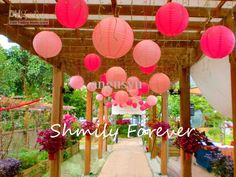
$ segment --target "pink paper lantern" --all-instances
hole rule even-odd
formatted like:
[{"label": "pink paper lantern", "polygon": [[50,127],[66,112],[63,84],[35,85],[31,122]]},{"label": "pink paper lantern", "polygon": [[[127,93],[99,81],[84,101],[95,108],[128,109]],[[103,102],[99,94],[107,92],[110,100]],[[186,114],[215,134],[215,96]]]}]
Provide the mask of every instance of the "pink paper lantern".
[{"label": "pink paper lantern", "polygon": [[84,65],[87,70],[92,72],[95,71],[96,71],[100,68],[101,64],[101,58],[97,55],[93,53],[92,54],[88,54],[84,59]]},{"label": "pink paper lantern", "polygon": [[139,105],[143,105],[145,103],[141,100],[137,103],[139,103]]},{"label": "pink paper lantern", "polygon": [[118,91],[115,96],[115,99],[118,104],[123,104],[127,102],[129,98],[128,95],[128,93],[124,91]]},{"label": "pink paper lantern", "polygon": [[107,84],[106,73],[104,73],[100,76],[99,80],[104,83],[105,86]]},{"label": "pink paper lantern", "polygon": [[147,97],[147,99],[146,103],[151,106],[152,106],[156,105],[157,101],[157,100],[156,96],[152,95],[151,95]]},{"label": "pink paper lantern", "polygon": [[205,55],[211,58],[219,58],[217,59],[223,58],[230,54],[233,50],[235,45],[235,37],[233,32],[228,28],[224,26],[220,25],[216,26],[213,26],[207,29],[202,36],[200,42],[201,49]]},{"label": "pink paper lantern", "polygon": [[72,28],[72,29],[81,27],[82,26],[86,23],[88,16],[88,7],[85,1],[83,0],[58,0],[55,7],[55,11],[57,19],[59,22],[59,23],[68,28]]},{"label": "pink paper lantern", "polygon": [[148,67],[144,67],[140,66],[140,71],[145,74],[149,74],[154,72],[156,69],[156,65],[155,65]]},{"label": "pink paper lantern", "polygon": [[89,82],[87,85],[87,90],[91,91],[89,92],[94,92],[97,88],[97,86],[96,82]]},{"label": "pink paper lantern", "polygon": [[163,73],[157,73],[155,74],[151,77],[149,81],[149,85],[151,90],[156,93],[161,94],[167,91],[170,87],[171,83],[169,77]]},{"label": "pink paper lantern", "polygon": [[144,104],[140,106],[140,110],[143,111],[147,108],[146,107]]},{"label": "pink paper lantern", "polygon": [[104,86],[101,91],[102,95],[106,97],[110,96],[112,93],[112,88],[109,86]]},{"label": "pink paper lantern", "polygon": [[112,107],[112,103],[110,102],[108,102],[105,104],[107,108],[111,108]]},{"label": "pink paper lantern", "polygon": [[132,29],[126,21],[120,18],[114,17],[108,17],[99,22],[96,26],[93,32],[92,36],[93,44],[96,49],[99,53],[105,57],[113,59],[122,57],[123,56],[130,50],[133,44],[134,36]]},{"label": "pink paper lantern", "polygon": [[182,5],[178,3],[174,2],[169,2],[171,3],[168,3],[159,8],[156,14],[156,26],[160,33],[167,36],[175,36],[179,35],[187,28],[189,20],[189,15],[187,9]]},{"label": "pink paper lantern", "polygon": [[79,89],[84,85],[84,81],[82,77],[80,76],[73,76],[70,78],[69,85],[74,89]]},{"label": "pink paper lantern", "polygon": [[139,78],[136,77],[136,76],[132,76],[128,78],[126,83],[127,87],[127,90],[132,89],[136,89],[136,90],[140,88],[141,87],[141,83],[139,79]]},{"label": "pink paper lantern", "polygon": [[134,47],[133,53],[133,57],[135,61],[139,66],[146,67],[150,67],[154,65],[160,60],[161,52],[160,48],[157,43],[156,43],[151,40],[144,40],[140,42]]},{"label": "pink paper lantern", "polygon": [[133,105],[132,104],[132,100],[130,99],[129,98],[126,104],[129,106]]},{"label": "pink paper lantern", "polygon": [[49,31],[41,31],[34,37],[33,42],[33,47],[36,53],[40,56],[44,58],[51,58],[57,56],[60,52],[62,48],[62,43],[60,38],[56,33]]},{"label": "pink paper lantern", "polygon": [[97,96],[96,94],[96,100],[98,101],[102,101],[104,97],[103,96],[102,94],[98,94]]},{"label": "pink paper lantern", "polygon": [[139,94],[140,96],[148,93],[149,91],[149,87],[148,83],[144,82],[142,82],[141,88],[139,90]]},{"label": "pink paper lantern", "polygon": [[133,108],[137,108],[137,103],[134,103],[132,104]]},{"label": "pink paper lantern", "polygon": [[129,89],[128,91],[131,97],[132,96],[136,96],[140,93],[139,92],[137,89]]},{"label": "pink paper lantern", "polygon": [[152,107],[150,106],[152,105],[150,105],[146,102],[145,104],[144,102],[145,109]]},{"label": "pink paper lantern", "polygon": [[116,88],[117,88],[126,82],[127,76],[127,74],[123,68],[119,67],[111,67],[106,73],[106,77],[107,81],[109,84],[110,85]]}]

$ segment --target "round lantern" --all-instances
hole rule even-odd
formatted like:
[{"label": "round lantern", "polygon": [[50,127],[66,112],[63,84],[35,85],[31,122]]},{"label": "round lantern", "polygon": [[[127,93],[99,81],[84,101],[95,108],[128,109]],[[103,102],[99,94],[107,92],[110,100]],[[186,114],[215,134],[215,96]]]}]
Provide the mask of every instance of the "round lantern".
[{"label": "round lantern", "polygon": [[132,104],[132,100],[130,99],[129,98],[126,104],[129,106],[133,105]]},{"label": "round lantern", "polygon": [[97,86],[96,82],[89,82],[87,85],[87,90],[91,91],[89,92],[94,92],[97,88]]},{"label": "round lantern", "polygon": [[148,67],[144,67],[140,66],[140,71],[145,74],[149,74],[154,72],[156,69],[156,65],[155,65]]},{"label": "round lantern", "polygon": [[132,103],[132,107],[135,108],[137,108],[137,103]]},{"label": "round lantern", "polygon": [[115,95],[115,99],[117,103],[121,105],[127,102],[129,98],[128,95],[128,93],[124,91],[118,91]]},{"label": "round lantern", "polygon": [[59,23],[68,28],[72,28],[72,29],[81,27],[82,26],[86,23],[88,16],[88,7],[85,1],[83,0],[58,0],[55,7],[55,11],[57,19],[59,22]]},{"label": "round lantern", "polygon": [[84,85],[84,81],[82,77],[80,76],[73,76],[70,78],[69,85],[74,89],[79,89]]},{"label": "round lantern", "polygon": [[139,103],[139,105],[143,105],[144,104],[143,100],[141,100],[137,103]]},{"label": "round lantern", "polygon": [[146,102],[145,104],[144,102],[145,109],[152,107],[150,106],[152,105],[150,105]]},{"label": "round lantern", "polygon": [[102,94],[98,94],[97,96],[96,94],[96,100],[98,101],[102,101],[104,97],[103,96]]},{"label": "round lantern", "polygon": [[200,42],[201,49],[205,55],[211,58],[223,58],[230,54],[233,50],[235,45],[235,37],[232,31],[228,28],[224,26],[220,25],[216,26],[214,26],[207,29],[202,36]]},{"label": "round lantern", "polygon": [[139,93],[138,89],[129,89],[128,91],[131,97],[132,96],[137,96]]},{"label": "round lantern", "polygon": [[146,103],[151,106],[152,106],[156,105],[157,101],[157,100],[156,96],[152,95],[151,95],[147,97],[147,99]]},{"label": "round lantern", "polygon": [[112,93],[112,88],[109,86],[104,86],[101,91],[102,95],[106,97],[110,96]]},{"label": "round lantern", "polygon": [[111,95],[112,100],[115,100],[115,96],[116,92],[113,92]]},{"label": "round lantern", "polygon": [[144,104],[140,106],[140,110],[143,111],[147,108],[146,107]]},{"label": "round lantern", "polygon": [[149,87],[148,83],[144,82],[142,82],[141,88],[139,90],[139,94],[140,96],[149,92]]},{"label": "round lantern", "polygon": [[112,103],[110,102],[108,102],[105,104],[107,108],[111,108],[112,107]]},{"label": "round lantern", "polygon": [[107,84],[106,73],[103,74],[99,76],[101,77],[99,78],[101,82],[103,82],[105,86]]},{"label": "round lantern", "polygon": [[124,83],[126,82],[127,76],[127,75],[124,69],[120,67],[113,67],[109,69],[108,70],[106,73],[106,79],[109,84],[110,85],[116,88],[120,86]]},{"label": "round lantern", "polygon": [[168,90],[169,89],[171,84],[170,80],[168,76],[162,73],[157,73],[155,74],[151,77],[149,81],[149,85],[151,90],[156,93],[161,94]]},{"label": "round lantern", "polygon": [[126,21],[120,18],[114,17],[108,17],[99,22],[96,26],[93,32],[92,36],[93,44],[96,49],[99,53],[105,57],[113,59],[122,57],[123,56],[130,50],[133,44],[134,36],[132,29]]},{"label": "round lantern", "polygon": [[40,56],[44,58],[51,58],[57,56],[60,52],[62,48],[62,43],[60,38],[56,33],[49,31],[41,31],[34,37],[33,42],[33,47],[36,53]]},{"label": "round lantern", "polygon": [[99,56],[95,54],[91,53],[93,54],[88,54],[84,59],[84,64],[85,68],[89,71],[96,71],[100,68],[101,64],[101,60]]},{"label": "round lantern", "polygon": [[130,90],[136,89],[136,90],[140,88],[141,84],[140,80],[138,80],[140,79],[134,76],[132,76],[128,78],[126,83],[127,85],[127,90],[128,90],[132,89]]},{"label": "round lantern", "polygon": [[178,3],[174,2],[170,2],[159,8],[156,14],[156,26],[160,33],[167,36],[175,36],[179,35],[187,28],[189,20],[189,15],[187,9],[182,5]]},{"label": "round lantern", "polygon": [[156,43],[151,40],[144,40],[140,42],[134,47],[133,53],[133,57],[135,61],[139,66],[146,67],[150,67],[154,65],[160,60],[161,52],[160,47]]}]

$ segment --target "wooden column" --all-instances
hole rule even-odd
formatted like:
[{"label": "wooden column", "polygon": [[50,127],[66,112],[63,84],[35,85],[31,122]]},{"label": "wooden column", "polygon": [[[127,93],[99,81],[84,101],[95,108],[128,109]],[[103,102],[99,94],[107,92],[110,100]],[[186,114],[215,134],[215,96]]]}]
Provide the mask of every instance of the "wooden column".
[{"label": "wooden column", "polygon": [[[105,105],[104,108],[104,118],[106,123],[109,121],[108,116],[108,109]],[[107,150],[108,141],[108,137],[106,137],[105,142],[105,150],[107,153],[108,148]],[[106,129],[106,131],[107,131],[107,130]]]},{"label": "wooden column", "polygon": [[24,142],[26,147],[29,148],[29,144],[28,133],[28,124],[29,112],[28,107],[25,111],[24,116],[24,127],[25,131],[24,136]]},{"label": "wooden column", "polygon": [[[167,140],[164,138],[162,138],[161,147],[161,174],[163,175],[167,175],[167,171],[168,155],[168,140]],[[166,92],[162,94],[162,121],[168,123],[168,93]]]},{"label": "wooden column", "polygon": [[[180,97],[180,126],[182,126],[184,128],[189,128],[190,126],[190,85],[190,69],[188,68],[182,68],[180,74],[180,92],[181,90]],[[192,158],[186,158],[184,151],[181,148],[180,152],[181,166],[181,177],[192,177],[191,164],[192,166]]]},{"label": "wooden column", "polygon": [[[152,138],[148,138],[148,151],[151,152],[152,150]],[[151,121],[152,117],[152,108],[149,108],[149,118]]]},{"label": "wooden column", "polygon": [[[91,137],[90,135],[86,135],[85,138],[85,151],[84,168],[84,175],[88,175],[90,174],[90,170],[91,154]],[[86,108],[86,120],[88,121],[92,121],[92,108],[93,100],[92,102],[93,97],[93,93],[87,90]]]},{"label": "wooden column", "polygon": [[[152,137],[152,148],[151,155],[151,159],[155,158],[157,155],[157,147],[156,140],[156,136],[153,132]],[[156,119],[156,105],[152,107],[152,120]]]},{"label": "wooden column", "polygon": [[[64,81],[63,72],[61,69],[54,67],[53,68],[53,100],[52,111],[51,124],[61,124],[62,112],[63,100],[63,96],[62,92]],[[50,162],[50,177],[60,177],[60,173],[61,157],[61,151],[60,151],[55,154],[55,160],[51,161]]]},{"label": "wooden column", "polygon": [[[102,133],[103,129],[103,126],[101,125],[104,125],[103,117],[104,113],[104,102],[103,100],[99,102],[99,124],[102,126],[99,126],[99,134]],[[98,159],[101,159],[103,155],[103,136],[100,136],[98,139]]]}]

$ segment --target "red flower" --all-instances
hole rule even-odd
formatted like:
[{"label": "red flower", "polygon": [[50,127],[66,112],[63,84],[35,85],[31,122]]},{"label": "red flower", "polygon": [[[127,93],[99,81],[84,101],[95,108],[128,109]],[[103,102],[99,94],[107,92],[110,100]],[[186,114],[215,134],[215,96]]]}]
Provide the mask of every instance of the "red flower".
[{"label": "red flower", "polygon": [[86,121],[84,122],[83,122],[81,126],[82,128],[86,133],[86,135],[89,135],[89,133],[93,133],[96,129],[96,125],[92,122],[90,121]]}]

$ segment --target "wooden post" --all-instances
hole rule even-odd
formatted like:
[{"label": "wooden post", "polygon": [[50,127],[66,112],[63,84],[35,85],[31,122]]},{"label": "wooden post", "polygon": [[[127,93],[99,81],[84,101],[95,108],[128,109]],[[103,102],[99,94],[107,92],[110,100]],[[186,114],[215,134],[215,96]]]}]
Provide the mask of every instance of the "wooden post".
[{"label": "wooden post", "polygon": [[[153,132],[152,137],[152,148],[151,155],[151,159],[155,158],[157,155],[157,147],[156,140],[156,136]],[[156,118],[156,105],[152,107],[152,120],[155,120]]]},{"label": "wooden post", "polygon": [[[105,122],[108,122],[109,121],[108,116],[108,110],[106,106],[104,106],[104,116]],[[107,153],[108,148],[107,150],[108,142],[108,137],[106,137],[105,142],[105,150]]]},{"label": "wooden post", "polygon": [[[99,134],[102,133],[104,126],[103,128],[104,123],[103,119],[104,111],[104,102],[103,100],[99,102],[99,125],[102,125],[100,126],[99,127]],[[103,155],[103,136],[100,136],[98,139],[98,159],[101,159]]]},{"label": "wooden post", "polygon": [[28,133],[28,121],[29,115],[29,111],[28,107],[25,111],[24,116],[24,127],[25,131],[24,136],[24,143],[27,148],[29,148],[29,144]]},{"label": "wooden post", "polygon": [[[148,151],[151,152],[152,150],[152,138],[148,138]],[[153,109],[149,108],[149,120],[152,120],[152,110]]]},{"label": "wooden post", "polygon": [[[85,151],[84,168],[84,174],[85,176],[90,174],[90,170],[91,154],[91,137],[90,135],[86,135],[85,138]],[[92,102],[93,97],[93,93],[87,90],[87,94],[86,107],[86,120],[88,121],[92,121],[92,108],[93,100]]]},{"label": "wooden post", "polygon": [[[190,69],[188,68],[182,68],[180,74],[180,92],[181,90],[180,97],[180,126],[182,126],[184,128],[188,128],[191,126],[190,123],[190,81]],[[181,177],[192,177],[192,173],[191,169],[192,163],[192,158],[186,158],[184,151],[181,148],[180,152],[181,166]]]},{"label": "wooden post", "polygon": [[[53,100],[52,111],[51,124],[61,124],[62,112],[63,100],[63,96],[62,92],[64,81],[63,72],[61,69],[54,67],[53,68]],[[55,154],[55,160],[50,161],[50,177],[60,177],[60,171],[61,155],[61,151],[60,151]]]},{"label": "wooden post", "polygon": [[[161,174],[163,175],[167,175],[167,171],[168,155],[168,140],[167,140],[164,138],[162,138],[161,147]],[[168,93],[166,92],[162,94],[162,121],[168,123]]]}]

